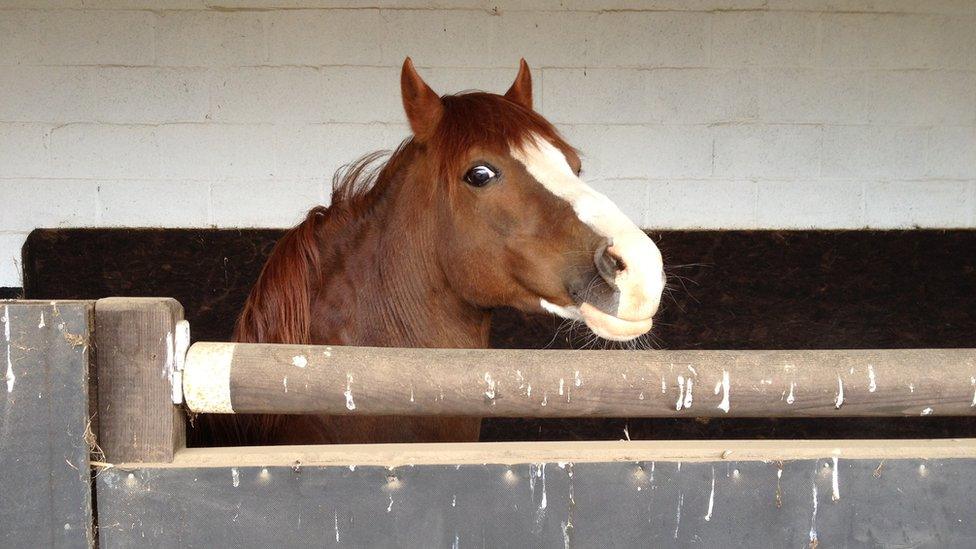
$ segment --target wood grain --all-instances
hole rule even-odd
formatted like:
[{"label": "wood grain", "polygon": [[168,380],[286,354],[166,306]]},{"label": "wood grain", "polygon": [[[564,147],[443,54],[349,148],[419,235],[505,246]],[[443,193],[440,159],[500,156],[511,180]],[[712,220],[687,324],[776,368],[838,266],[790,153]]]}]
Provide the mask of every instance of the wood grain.
[{"label": "wood grain", "polygon": [[151,298],[105,298],[97,301],[95,307],[95,335],[97,343],[98,397],[98,440],[107,461],[171,461],[175,452],[185,446],[185,429],[181,410],[173,405],[169,371],[176,364],[174,357],[176,325],[183,317],[183,307],[173,299]]},{"label": "wood grain", "polygon": [[976,411],[976,351],[970,349],[786,351],[558,351],[408,349],[252,344],[196,343],[187,357],[187,377],[206,377],[208,368],[227,376],[227,367],[209,358],[222,355],[230,360],[230,396],[235,413],[312,413],[330,415],[454,415],[510,417],[758,417],[899,416],[973,415]]}]

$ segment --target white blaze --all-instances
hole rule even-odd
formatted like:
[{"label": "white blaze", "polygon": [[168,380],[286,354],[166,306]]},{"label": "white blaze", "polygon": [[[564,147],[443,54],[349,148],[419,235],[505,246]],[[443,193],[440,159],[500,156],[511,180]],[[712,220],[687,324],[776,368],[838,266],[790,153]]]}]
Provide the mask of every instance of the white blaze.
[{"label": "white blaze", "polygon": [[[614,339],[631,339],[650,329],[650,320],[658,308],[663,288],[663,263],[660,252],[651,240],[608,198],[590,187],[574,174],[563,153],[545,139],[536,137],[520,148],[513,148],[511,155],[523,164],[531,175],[550,192],[570,204],[580,220],[599,235],[608,239],[612,244],[609,251],[621,259],[627,268],[617,273],[613,282],[620,293],[616,318],[608,319],[605,326],[589,326],[600,335]],[[564,318],[577,318],[576,308],[563,308],[544,301],[541,307]],[[645,327],[642,332],[632,333]]]}]

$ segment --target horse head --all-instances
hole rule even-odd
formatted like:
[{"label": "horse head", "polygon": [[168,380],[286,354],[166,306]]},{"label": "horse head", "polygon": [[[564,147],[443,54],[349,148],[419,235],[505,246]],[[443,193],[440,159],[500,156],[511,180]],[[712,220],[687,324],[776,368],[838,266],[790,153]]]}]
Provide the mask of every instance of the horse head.
[{"label": "horse head", "polygon": [[662,257],[654,243],[612,201],[582,181],[580,156],[532,106],[532,82],[529,68],[524,59],[514,83],[504,95],[476,92],[439,96],[419,75],[409,57],[403,64],[401,79],[402,100],[415,142],[420,148],[418,163],[431,175],[421,179],[426,191],[438,197],[425,213],[437,226],[434,245],[438,262],[454,291],[471,304],[484,308],[508,306],[531,312],[545,311],[567,319],[582,320],[596,335],[610,340],[629,341],[651,330],[665,282]]}]

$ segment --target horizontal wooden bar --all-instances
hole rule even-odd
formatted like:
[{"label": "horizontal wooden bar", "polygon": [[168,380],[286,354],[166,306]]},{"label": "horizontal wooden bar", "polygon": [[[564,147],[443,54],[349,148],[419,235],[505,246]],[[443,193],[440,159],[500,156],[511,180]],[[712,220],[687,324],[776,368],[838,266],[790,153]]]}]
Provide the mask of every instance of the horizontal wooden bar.
[{"label": "horizontal wooden bar", "polygon": [[737,461],[786,461],[837,457],[845,459],[976,459],[976,439],[910,439],[828,440],[717,440],[524,442],[318,445],[186,448],[178,451],[172,462],[148,463],[121,463],[112,465],[120,469],[143,468],[188,468],[290,466],[300,463],[304,466],[366,466],[399,467],[421,465],[552,463],[562,462],[581,463],[659,461],[688,462]]},{"label": "horizontal wooden bar", "polygon": [[577,351],[418,349],[219,343],[193,344],[187,356],[184,377],[185,402],[193,412],[315,414],[496,416],[503,417],[777,417],[966,415],[976,413],[976,349],[956,349],[749,351]]}]

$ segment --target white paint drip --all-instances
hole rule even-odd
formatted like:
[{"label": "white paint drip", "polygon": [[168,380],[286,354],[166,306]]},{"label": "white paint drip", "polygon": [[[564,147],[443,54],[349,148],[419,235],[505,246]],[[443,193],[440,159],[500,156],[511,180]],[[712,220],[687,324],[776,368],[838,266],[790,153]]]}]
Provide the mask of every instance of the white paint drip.
[{"label": "white paint drip", "polygon": [[676,525],[673,536],[677,540],[680,527],[681,514],[681,510],[683,503],[683,494],[679,492],[679,499],[676,514]]},{"label": "white paint drip", "polygon": [[528,478],[529,482],[530,496],[533,502],[535,498],[535,490],[536,476],[535,465],[529,463],[529,471]]},{"label": "white paint drip", "polygon": [[678,375],[679,394],[677,399],[676,406],[676,411],[680,411],[682,407],[684,401],[685,387],[685,380],[682,375]]},{"label": "white paint drip", "polygon": [[933,409],[931,407],[927,407],[922,410],[920,415],[924,416],[929,415],[933,413]]},{"label": "white paint drip", "polygon": [[334,511],[334,521],[335,535],[335,539],[336,543],[340,543],[340,536],[338,524],[338,518],[337,511]]},{"label": "white paint drip", "polygon": [[529,478],[530,496],[533,502],[535,501],[535,487],[538,479],[541,480],[541,486],[542,494],[538,509],[536,510],[535,517],[536,523],[541,523],[546,514],[547,502],[547,491],[545,477],[545,463],[529,464]]},{"label": "white paint drip", "polygon": [[483,378],[487,386],[485,393],[486,398],[493,400],[495,397],[495,391],[496,385],[491,376],[489,372],[485,372],[485,373]]},{"label": "white paint drip", "polygon": [[308,361],[306,357],[302,355],[297,355],[293,357],[292,362],[293,365],[299,368],[306,368],[308,364]]},{"label": "white paint drip", "polygon": [[580,387],[582,384],[582,379],[581,379],[579,370],[574,371],[574,383],[576,387]]},{"label": "white paint drip", "polygon": [[531,393],[532,389],[531,384],[527,384],[526,387],[526,395],[527,397],[531,397]]},{"label": "white paint drip", "polygon": [[568,522],[561,522],[561,526],[563,537],[564,545],[564,549],[569,549],[570,545],[570,538],[568,533],[568,529],[572,526],[571,522],[567,521]]},{"label": "white paint drip", "polygon": [[974,388],[974,393],[971,405],[971,407],[976,407],[976,376],[971,376],[971,384]]},{"label": "white paint drip", "polygon": [[661,383],[661,390],[662,394],[666,394],[667,391],[667,387],[665,379],[662,376]]},{"label": "white paint drip", "polygon": [[868,370],[869,384],[868,388],[869,392],[873,393],[877,390],[876,377],[874,370],[872,365],[868,365]]},{"label": "white paint drip", "polygon": [[818,538],[816,528],[816,521],[818,506],[818,496],[815,478],[812,485],[812,493],[813,507],[811,523],[811,527],[809,533],[810,542],[812,547],[816,547]]},{"label": "white paint drip", "polygon": [[456,495],[455,493],[452,497],[452,508],[456,507]]},{"label": "white paint drip", "polygon": [[[162,377],[169,379],[172,383],[173,372],[175,371],[175,340],[173,332],[168,332],[166,336],[166,358],[162,372]],[[59,325],[59,329],[63,329],[63,323]]]},{"label": "white paint drip", "polygon": [[388,506],[386,510],[387,513],[390,513],[392,509],[393,504],[393,500],[392,495],[389,495],[389,502]]},{"label": "white paint drip", "polygon": [[284,392],[287,393],[288,391],[288,382],[287,377],[284,377],[283,380]]},{"label": "white paint drip", "polygon": [[544,397],[540,405],[544,407],[548,405],[547,404],[548,399],[547,392],[544,392]]},{"label": "white paint drip", "polygon": [[910,393],[914,393],[915,389],[915,387],[913,383],[910,383],[909,386]]},{"label": "white paint drip", "polygon": [[631,441],[631,436],[630,438],[628,426],[626,423],[623,431],[625,438],[627,441]]},{"label": "white paint drip", "polygon": [[712,515],[714,503],[715,487],[715,471],[713,465],[712,469],[711,488],[707,512],[704,518],[705,522],[710,521]]},{"label": "white paint drip", "polygon": [[40,317],[39,323],[38,325],[38,329],[43,329],[46,325],[45,320],[44,313],[42,310]]},{"label": "white paint drip", "polygon": [[346,400],[346,405],[347,409],[351,411],[356,409],[356,406],[351,389],[351,383],[353,382],[353,378],[352,374],[347,373],[347,385],[346,389],[344,393]]},{"label": "white paint drip", "polygon": [[240,479],[239,470],[235,467],[231,469],[232,481],[232,485],[237,488],[240,484]]},{"label": "white paint drip", "polygon": [[16,377],[12,366],[11,349],[12,345],[11,338],[11,331],[10,327],[11,323],[9,311],[9,306],[5,305],[4,310],[3,323],[4,321],[4,334],[7,345],[6,352],[6,359],[7,365],[6,376],[7,392],[11,393],[15,385]]},{"label": "white paint drip", "polygon": [[723,392],[723,399],[717,407],[727,413],[730,411],[730,377],[728,371],[723,370],[721,384],[716,386],[715,394],[718,394],[720,386]]},{"label": "white paint drip", "polygon": [[839,470],[838,457],[833,455],[832,459],[833,463],[832,480],[832,501],[836,501],[840,500],[839,483]]},{"label": "white paint drip", "polygon": [[565,395],[564,394],[564,379],[560,377],[559,381],[559,385],[558,394],[561,396]]},{"label": "white paint drip", "polygon": [[692,390],[693,388],[693,379],[689,378],[687,380],[687,388],[685,396],[684,404],[684,408],[688,409],[692,406],[693,400]]},{"label": "white paint drip", "polygon": [[840,376],[838,374],[837,378],[838,384],[838,391],[835,398],[835,409],[840,409],[844,402],[844,389],[843,382]]},{"label": "white paint drip", "polygon": [[353,464],[348,466],[350,471],[353,472],[355,471],[356,467],[357,466]]},{"label": "white paint drip", "polygon": [[547,507],[547,491],[546,486],[545,465],[544,463],[539,465],[539,474],[541,479],[542,485],[542,497],[540,503],[540,510],[544,515],[544,511]]},{"label": "white paint drip", "polygon": [[790,384],[789,393],[786,399],[787,404],[788,404],[792,405],[795,401],[795,397],[794,393],[795,387],[795,382],[791,380]]}]

